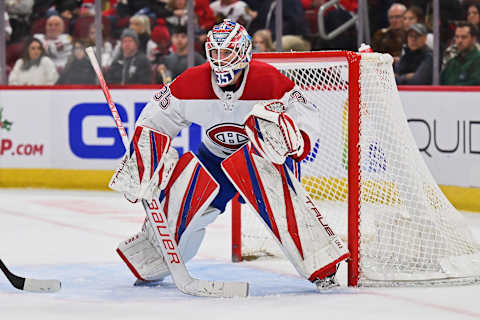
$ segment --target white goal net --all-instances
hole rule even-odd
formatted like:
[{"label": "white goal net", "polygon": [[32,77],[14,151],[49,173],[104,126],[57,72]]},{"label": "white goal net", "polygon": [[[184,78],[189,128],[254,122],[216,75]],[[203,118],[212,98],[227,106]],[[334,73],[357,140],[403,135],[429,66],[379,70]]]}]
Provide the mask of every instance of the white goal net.
[{"label": "white goal net", "polygon": [[[259,55],[255,58],[271,63],[303,89],[304,93],[321,111],[305,119],[315,129],[309,133],[313,150],[301,165],[302,183],[337,233],[348,243],[352,258],[349,263],[349,285],[365,285],[432,284],[450,282],[472,282],[480,279],[480,258],[479,249],[462,215],[453,207],[442,193],[432,177],[421,156],[410,132],[395,83],[390,56],[373,53],[361,54],[345,52],[314,52]],[[260,223],[254,213],[245,208],[241,215],[241,236],[232,242],[244,258],[263,255],[282,255],[272,238]],[[233,220],[233,229],[238,222]]]}]

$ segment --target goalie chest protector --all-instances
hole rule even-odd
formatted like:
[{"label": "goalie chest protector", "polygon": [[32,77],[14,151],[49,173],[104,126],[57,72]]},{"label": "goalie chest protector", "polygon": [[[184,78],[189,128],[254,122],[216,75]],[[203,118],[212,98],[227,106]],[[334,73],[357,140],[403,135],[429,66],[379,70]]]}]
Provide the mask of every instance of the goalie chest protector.
[{"label": "goalie chest protector", "polygon": [[279,99],[288,105],[289,94],[295,87],[294,83],[272,66],[266,63],[253,60],[247,69],[239,88],[233,92],[225,92],[217,86],[209,63],[205,63],[199,66],[188,69],[173,81],[168,87],[166,86],[156,93],[152,102],[154,106],[151,120],[146,123],[174,138],[183,127],[187,127],[191,122],[202,126],[202,141],[209,150],[218,157],[226,158],[249,140],[243,128],[243,123],[247,115],[255,104],[261,101]]}]

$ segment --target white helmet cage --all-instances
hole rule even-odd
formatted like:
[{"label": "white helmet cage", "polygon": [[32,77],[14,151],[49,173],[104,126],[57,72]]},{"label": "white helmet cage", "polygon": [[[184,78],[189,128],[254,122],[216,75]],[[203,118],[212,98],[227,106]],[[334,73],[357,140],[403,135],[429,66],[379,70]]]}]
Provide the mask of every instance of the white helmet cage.
[{"label": "white helmet cage", "polygon": [[211,67],[215,74],[217,84],[222,87],[232,83],[236,74],[247,67],[252,58],[252,39],[243,26],[229,19],[225,19],[222,23],[214,26],[207,36],[207,40],[205,45],[206,55]]}]

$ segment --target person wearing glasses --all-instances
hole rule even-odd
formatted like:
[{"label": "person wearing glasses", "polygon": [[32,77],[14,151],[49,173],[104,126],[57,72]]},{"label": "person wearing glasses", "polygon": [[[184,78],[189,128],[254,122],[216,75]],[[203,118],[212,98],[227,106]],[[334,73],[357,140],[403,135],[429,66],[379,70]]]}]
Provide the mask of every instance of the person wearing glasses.
[{"label": "person wearing glasses", "polygon": [[406,37],[406,33],[404,29],[404,16],[407,9],[404,4],[395,3],[388,9],[388,15],[389,27],[380,29],[375,32],[372,42],[372,48],[375,52],[388,53],[394,57],[395,62],[397,62],[402,52],[402,47],[405,42]]},{"label": "person wearing glasses", "polygon": [[400,58],[399,62],[394,66],[395,78],[397,85],[427,85],[432,84],[433,62],[433,55],[432,51],[427,44],[427,37],[428,31],[425,25],[417,23],[410,26],[407,33],[407,43],[404,48],[404,53]]}]

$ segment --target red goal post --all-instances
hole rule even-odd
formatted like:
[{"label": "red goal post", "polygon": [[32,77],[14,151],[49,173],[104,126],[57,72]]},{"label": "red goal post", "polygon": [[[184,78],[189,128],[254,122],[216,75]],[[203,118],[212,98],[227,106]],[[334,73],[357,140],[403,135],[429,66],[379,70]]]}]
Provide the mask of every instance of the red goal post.
[{"label": "red goal post", "polygon": [[[431,176],[418,151],[407,124],[394,79],[390,56],[376,53],[361,54],[346,51],[265,53],[255,54],[253,58],[272,64],[294,81],[321,110],[317,119],[311,120],[319,131],[313,133],[311,159],[302,162],[302,182],[307,191],[325,213],[329,221],[348,244],[351,257],[348,262],[348,282],[349,286],[366,285],[384,285],[456,283],[472,282],[480,279],[479,249],[461,216],[443,195]],[[257,236],[261,227],[255,225],[256,216],[244,209],[235,198],[232,204],[232,261],[241,261],[245,256],[268,255],[282,255],[275,251],[273,241],[269,242],[269,235]]]}]

